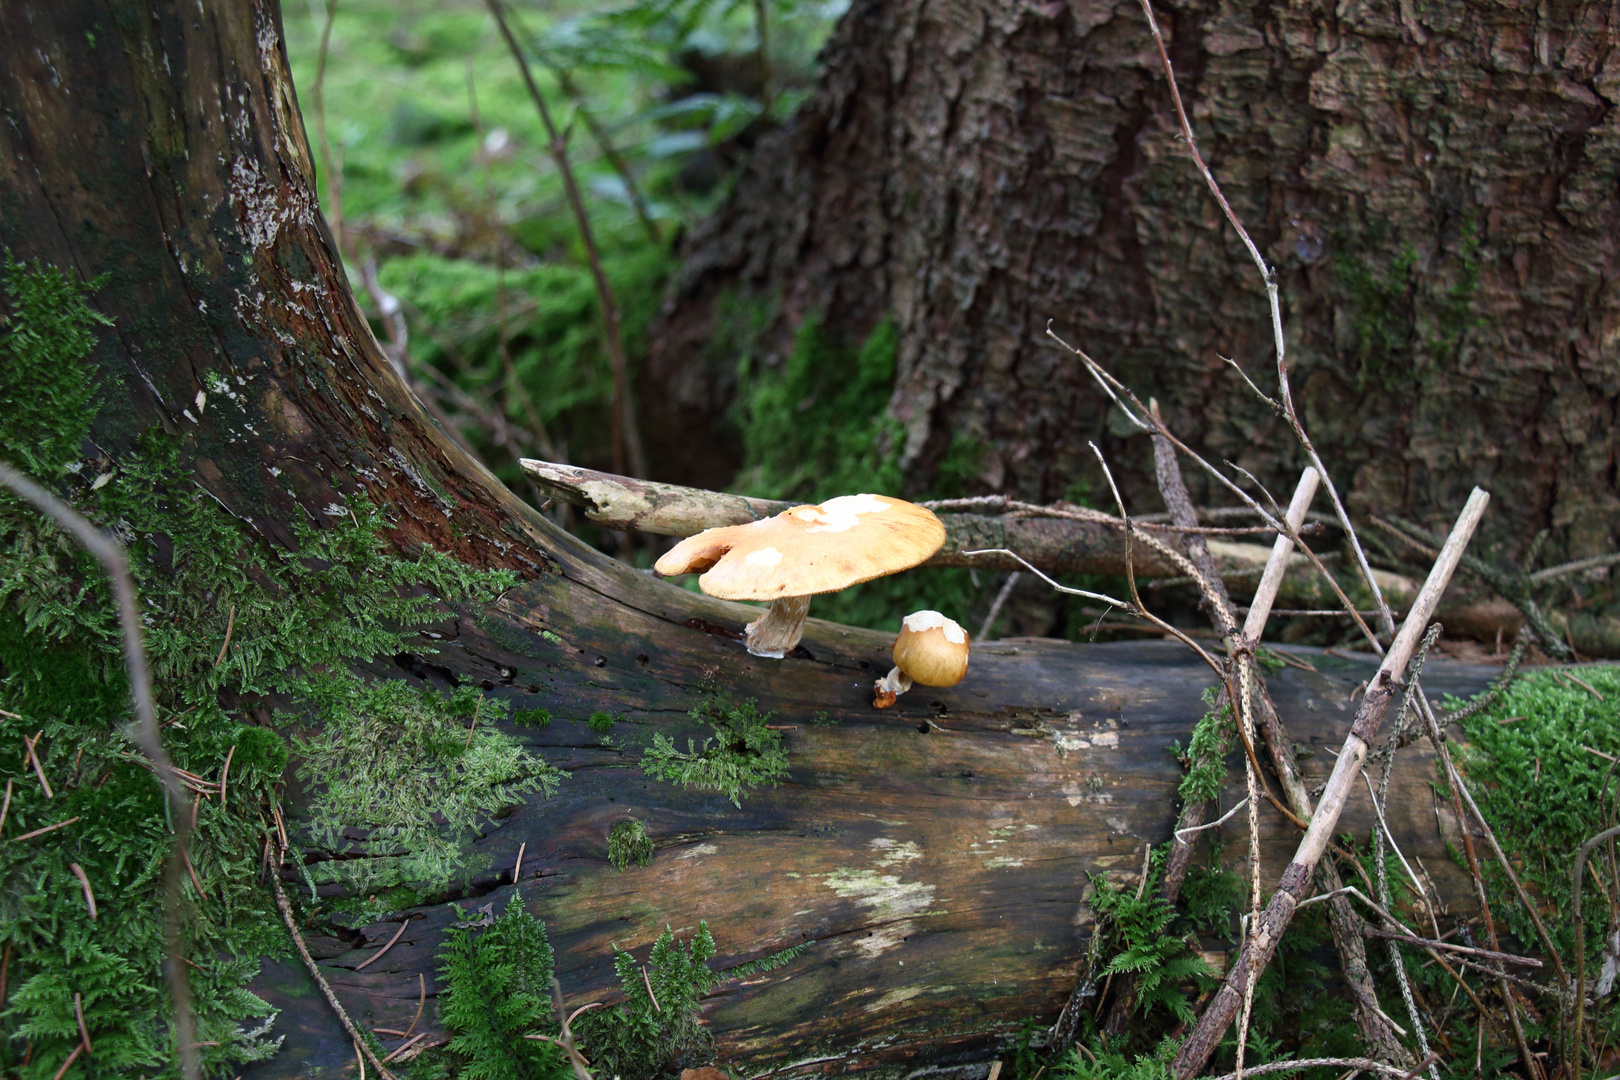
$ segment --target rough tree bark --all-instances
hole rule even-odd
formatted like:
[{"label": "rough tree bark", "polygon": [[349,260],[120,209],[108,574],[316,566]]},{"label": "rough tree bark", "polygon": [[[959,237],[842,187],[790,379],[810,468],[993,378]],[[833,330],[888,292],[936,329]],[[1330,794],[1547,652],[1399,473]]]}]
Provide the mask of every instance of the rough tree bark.
[{"label": "rough tree bark", "polygon": [[[273,0],[196,6],[171,0],[86,2],[8,7],[0,21],[0,241],[16,255],[107,279],[92,301],[116,322],[93,354],[102,403],[92,453],[117,461],[152,426],[179,436],[196,482],[270,544],[293,546],[292,520],[314,520],[340,495],[363,491],[387,512],[402,551],[427,543],[481,566],[514,568],[525,580],[498,603],[448,612],[438,657],[379,658],[369,673],[440,685],[466,682],[560,718],[548,728],[514,733],[572,775],[554,800],[517,807],[473,844],[492,863],[459,898],[425,908],[382,962],[354,970],[399,928],[392,922],[312,941],[340,997],[364,1025],[404,1028],[447,926],[506,894],[521,843],[524,899],[550,926],[562,982],[575,1003],[612,992],[611,942],[640,950],[667,924],[686,931],[708,918],[728,961],[814,940],[792,966],[716,993],[705,1007],[721,1055],[749,1074],[790,1063],[852,1069],[983,1062],[1027,1016],[1051,1017],[1072,984],[1088,928],[1087,873],[1134,877],[1146,842],[1166,838],[1179,769],[1164,747],[1191,730],[1207,673],[1179,648],[1162,642],[1085,648],[1044,641],[1007,641],[979,649],[969,679],[953,690],[908,696],[889,714],[869,709],[870,682],[888,654],[885,636],[811,621],[803,654],[779,663],[749,658],[731,638],[748,609],[695,596],[605,559],[553,528],[435,428],[396,376],[357,308],[314,200],[313,174]],[[734,808],[723,798],[654,782],[577,718],[607,709],[633,732],[695,733],[686,713],[718,687],[757,701],[790,728],[791,780]],[[269,965],[260,989],[281,1008],[286,1047],[254,1075],[288,1076],[346,1069],[354,1051],[296,966]],[[1278,704],[1303,742],[1337,746],[1352,715],[1346,703],[1372,663],[1319,656],[1315,672],[1288,670],[1273,682]],[[1421,752],[1404,757],[1390,813],[1405,850],[1448,873]],[[646,822],[659,847],[651,865],[619,874],[606,861],[607,829],[631,814]],[[1430,662],[1432,692],[1481,687],[1486,671]],[[1296,842],[1291,829],[1270,821],[1267,852],[1276,867]]]},{"label": "rough tree bark", "polygon": [[[1085,372],[1043,337],[1047,321],[1164,409],[1171,426],[1214,460],[1232,459],[1281,494],[1304,464],[1287,431],[1219,359],[1232,356],[1263,386],[1276,382],[1270,326],[1259,278],[1179,144],[1160,65],[1137,0],[857,0],[824,52],[821,87],[791,125],[760,146],[722,212],[693,239],[649,366],[648,428],[666,432],[719,422],[738,359],[713,347],[739,308],[773,312],[755,355],[777,363],[807,316],[839,340],[858,343],[881,318],[895,319],[901,342],[890,413],[905,424],[903,458],[921,488],[954,435],[982,443],[982,488],[1046,502],[1080,479],[1106,492],[1085,443],[1103,443],[1134,507],[1155,506],[1147,441],[1124,444]],[[1620,18],[1612,4],[1575,0],[1491,4],[1470,0],[1172,0],[1158,10],[1202,151],[1280,279],[1294,384],[1308,427],[1355,514],[1391,512],[1441,524],[1477,483],[1497,496],[1478,551],[1517,558],[1540,528],[1552,528],[1551,560],[1613,551],[1620,536],[1620,304],[1614,236],[1620,228]],[[674,481],[720,486],[736,463],[722,440],[666,437],[654,454]],[[1219,493],[1190,472],[1195,502]]]}]

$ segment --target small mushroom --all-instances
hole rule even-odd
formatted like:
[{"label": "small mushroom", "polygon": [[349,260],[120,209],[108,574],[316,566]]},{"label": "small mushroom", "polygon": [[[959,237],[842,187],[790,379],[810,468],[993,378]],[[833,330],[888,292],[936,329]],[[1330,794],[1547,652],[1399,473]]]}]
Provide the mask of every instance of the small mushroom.
[{"label": "small mushroom", "polygon": [[915,683],[936,687],[954,686],[964,678],[968,666],[969,638],[960,625],[937,611],[923,610],[906,616],[892,650],[895,665],[885,677],[876,681],[874,708],[888,708]]},{"label": "small mushroom", "polygon": [[928,509],[882,495],[860,494],[833,498],[822,504],[797,506],[769,519],[707,530],[680,542],[654,564],[658,573],[665,576],[702,571],[698,586],[706,593],[726,600],[770,600],[767,612],[745,628],[748,652],[761,657],[781,658],[800,641],[811,595],[835,591],[915,566],[942,547],[946,531],[938,518]]}]

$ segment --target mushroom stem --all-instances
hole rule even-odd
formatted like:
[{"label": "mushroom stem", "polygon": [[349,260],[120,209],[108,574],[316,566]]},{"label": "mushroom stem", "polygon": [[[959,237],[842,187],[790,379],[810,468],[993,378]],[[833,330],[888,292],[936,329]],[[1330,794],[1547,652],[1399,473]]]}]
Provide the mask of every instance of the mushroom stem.
[{"label": "mushroom stem", "polygon": [[895,704],[897,697],[912,688],[913,680],[895,665],[888,674],[874,683],[874,708],[887,708]]},{"label": "mushroom stem", "polygon": [[805,595],[778,598],[772,601],[765,614],[746,626],[746,646],[751,654],[762,657],[779,659],[796,646],[801,639],[811,597]]}]

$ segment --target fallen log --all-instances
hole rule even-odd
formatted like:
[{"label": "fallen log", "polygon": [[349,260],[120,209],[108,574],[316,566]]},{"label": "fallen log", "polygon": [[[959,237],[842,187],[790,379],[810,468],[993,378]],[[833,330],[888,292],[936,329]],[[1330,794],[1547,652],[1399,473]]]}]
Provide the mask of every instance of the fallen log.
[{"label": "fallen log", "polygon": [[[1181,769],[1167,747],[1188,735],[1213,676],[1185,648],[1165,641],[1086,646],[1043,640],[1008,640],[977,647],[968,679],[956,688],[907,695],[888,713],[870,708],[870,683],[887,656],[888,636],[811,620],[801,656],[762,662],[713,627],[738,624],[743,612],[598,561],[567,556],[561,573],[526,585],[502,603],[499,626],[467,618],[440,659],[462,679],[491,679],[517,702],[549,708],[560,717],[544,730],[508,728],[573,776],[554,800],[522,806],[473,845],[490,862],[457,900],[416,909],[409,931],[375,964],[356,970],[400,930],[394,920],[360,928],[354,942],[322,937],[311,944],[344,1005],[367,1026],[406,1030],[418,1005],[418,977],[427,981],[429,1044],[445,1036],[433,1023],[434,956],[448,927],[490,903],[504,907],[519,846],[523,847],[521,894],[549,929],[569,1007],[614,997],[613,943],[641,958],[666,924],[685,937],[706,919],[720,944],[717,969],[807,942],[807,952],[778,972],[720,986],[703,1007],[722,1062],[739,1077],[851,1069],[898,1074],[917,1064],[989,1060],[1031,1015],[1049,1023],[1072,987],[1092,924],[1085,900],[1093,874],[1129,885],[1141,871],[1144,844],[1169,839]],[[787,736],[792,774],[780,787],[746,795],[739,810],[720,795],[687,791],[643,776],[633,751],[655,732],[699,736],[685,712],[719,686],[770,709]],[[1355,712],[1352,696],[1376,668],[1375,660],[1292,650],[1316,671],[1290,667],[1270,678],[1277,707],[1306,751],[1305,783],[1320,784]],[[352,1061],[351,1045],[295,964],[270,964],[256,989],[280,1009],[287,1046],[249,1076],[278,1077]],[[1451,814],[1431,796],[1432,755],[1416,746],[1399,760],[1388,821],[1407,857],[1421,858],[1450,902],[1467,908],[1468,886],[1444,853]],[[619,872],[607,862],[607,832],[626,817],[644,821],[658,848],[650,865]],[[1480,690],[1496,670],[1433,659],[1424,677],[1431,694]],[[1269,811],[1262,818],[1264,879],[1275,879],[1299,832]],[[590,707],[619,715],[608,748],[580,717]],[[1364,836],[1373,824],[1370,805],[1354,799],[1342,828]],[[1241,799],[1241,766],[1235,757],[1223,808]]]}]

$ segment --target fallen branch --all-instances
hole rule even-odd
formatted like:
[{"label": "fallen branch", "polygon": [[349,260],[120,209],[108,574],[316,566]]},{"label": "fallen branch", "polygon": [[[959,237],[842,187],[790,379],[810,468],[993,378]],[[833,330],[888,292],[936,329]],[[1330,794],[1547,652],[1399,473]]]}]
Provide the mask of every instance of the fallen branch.
[{"label": "fallen branch", "polygon": [[1386,712],[1400,685],[1398,679],[1415,653],[1418,641],[1488,504],[1489,494],[1476,487],[1457,521],[1408,616],[1388,650],[1361,703],[1310,824],[1261,919],[1251,931],[1221,986],[1172,1062],[1173,1075],[1186,1080],[1201,1071],[1234,1018],[1243,997],[1244,986],[1268,965],[1328,846]]}]

